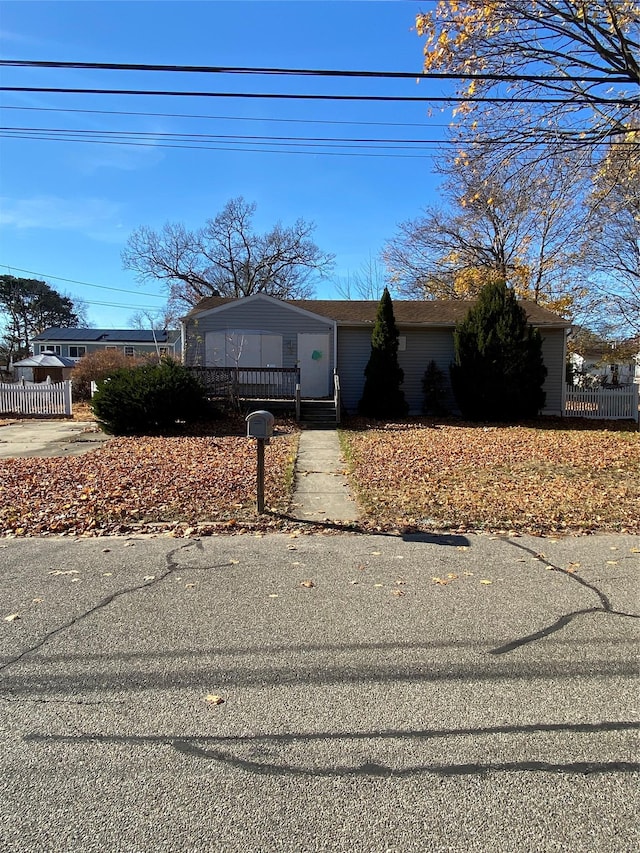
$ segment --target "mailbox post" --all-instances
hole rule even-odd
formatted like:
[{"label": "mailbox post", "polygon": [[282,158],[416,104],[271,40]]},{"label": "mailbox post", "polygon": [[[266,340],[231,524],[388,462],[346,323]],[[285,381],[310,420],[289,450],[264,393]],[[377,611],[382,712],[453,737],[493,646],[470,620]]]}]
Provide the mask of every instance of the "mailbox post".
[{"label": "mailbox post", "polygon": [[274,416],[268,411],[261,410],[250,413],[246,418],[247,426],[247,436],[253,438],[257,438],[257,511],[259,514],[264,512],[264,449],[265,445],[270,439],[273,433],[274,421]]}]

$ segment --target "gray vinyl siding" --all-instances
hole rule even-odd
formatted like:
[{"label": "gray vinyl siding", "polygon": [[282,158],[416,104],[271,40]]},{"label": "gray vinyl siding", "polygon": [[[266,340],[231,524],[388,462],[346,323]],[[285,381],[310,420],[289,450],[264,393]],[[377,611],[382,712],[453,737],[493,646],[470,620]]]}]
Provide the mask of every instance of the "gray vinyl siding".
[{"label": "gray vinyl siding", "polygon": [[451,411],[456,407],[450,389],[449,368],[454,356],[452,329],[432,329],[424,330],[399,328],[400,337],[406,337],[406,349],[399,352],[399,363],[404,372],[404,383],[402,387],[411,414],[418,414],[422,412],[424,399],[422,382],[428,363],[433,359],[442,372],[448,393],[445,404]]},{"label": "gray vinyl siding", "polygon": [[[423,406],[422,380],[428,363],[433,359],[442,372],[448,393],[445,404],[453,414],[459,413],[451,390],[449,368],[454,359],[453,328],[410,329],[399,327],[399,334],[406,339],[406,348],[398,353],[399,363],[404,371],[404,382],[402,387],[412,415],[421,414]],[[371,351],[371,330],[367,328],[350,328],[340,327],[338,331],[338,366],[343,404],[348,413],[355,413],[364,387],[364,371]],[[562,410],[562,384],[564,380],[564,329],[542,329],[543,343],[543,356],[548,372],[544,387],[546,394],[545,414],[560,414]]]},{"label": "gray vinyl siding", "polygon": [[243,302],[206,313],[185,322],[186,340],[186,363],[192,365],[204,365],[205,337],[207,332],[239,331],[281,335],[283,340],[283,367],[287,368],[296,367],[298,360],[297,339],[298,333],[330,333],[330,373],[334,368],[333,353],[334,349],[333,330],[333,323],[320,317],[316,319],[288,306],[278,304],[270,300],[258,300]]},{"label": "gray vinyl siding", "polygon": [[[453,358],[453,338],[451,329],[409,329],[399,328],[400,337],[406,339],[406,348],[399,352],[399,363],[405,374],[403,389],[411,414],[421,414],[423,399],[422,380],[428,363],[432,358],[443,372],[447,386],[449,387],[449,366]],[[371,351],[371,328],[350,328],[340,327],[338,333],[338,371],[340,379],[342,402],[348,413],[354,413],[361,397],[364,384],[364,373]],[[447,403],[453,408],[452,397]]]},{"label": "gray vinyl siding", "polygon": [[364,370],[368,362],[371,350],[371,328],[356,328],[338,327],[338,373],[340,381],[341,395],[341,402],[346,411],[351,414],[355,413],[362,394],[364,383]]},{"label": "gray vinyl siding", "polygon": [[551,415],[561,415],[563,411],[563,387],[565,379],[565,349],[566,329],[541,329],[543,358],[548,372],[543,388],[546,393],[546,400],[543,413]]}]

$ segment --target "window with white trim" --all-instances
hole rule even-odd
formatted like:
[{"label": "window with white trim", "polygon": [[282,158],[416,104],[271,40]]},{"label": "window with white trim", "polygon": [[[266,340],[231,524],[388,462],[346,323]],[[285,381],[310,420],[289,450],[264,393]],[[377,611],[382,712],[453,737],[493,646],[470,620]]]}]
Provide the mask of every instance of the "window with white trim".
[{"label": "window with white trim", "polygon": [[61,355],[61,345],[52,345],[40,344],[40,354],[48,353],[52,353],[57,355]]},{"label": "window with white trim", "polygon": [[124,355],[129,357],[133,357],[135,354],[135,348],[132,346],[125,346],[124,349]]},{"label": "window with white trim", "polygon": [[82,345],[75,345],[77,346],[69,345],[69,357],[79,359],[86,355],[86,346]]}]

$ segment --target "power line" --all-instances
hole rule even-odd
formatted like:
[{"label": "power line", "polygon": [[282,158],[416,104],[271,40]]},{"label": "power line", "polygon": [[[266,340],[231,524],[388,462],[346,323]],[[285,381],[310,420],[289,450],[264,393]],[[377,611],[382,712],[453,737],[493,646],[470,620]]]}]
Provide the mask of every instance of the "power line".
[{"label": "power line", "polygon": [[[10,271],[13,270],[32,275],[39,276],[43,279],[49,279],[99,289],[137,295],[141,292],[140,291],[130,290],[94,284],[82,281],[75,280],[52,275],[36,271],[20,268],[13,265],[4,264],[0,264],[1,267]],[[158,294],[148,293],[143,294],[154,298],[166,299],[166,297]]]},{"label": "power line", "polygon": [[[247,147],[248,143],[243,147],[239,147],[242,143],[223,145],[186,144],[168,143],[140,142],[125,140],[106,140],[86,138],[75,139],[71,136],[55,136],[20,134],[4,135],[0,132],[0,138],[11,139],[20,139],[117,146],[144,147],[158,149],[217,151],[240,153],[252,153],[318,156],[376,158],[411,159],[430,159],[430,154],[399,153],[405,149],[375,153],[361,150],[363,146],[355,146],[346,151],[326,150],[317,147],[309,150],[281,146],[269,148]],[[582,140],[576,141],[568,139],[558,143],[558,148],[569,145],[576,147],[591,147],[605,143],[598,141]],[[437,146],[462,144],[459,140],[455,142],[444,141],[432,143]]]},{"label": "power line", "polygon": [[470,80],[489,80],[499,82],[573,82],[618,83],[635,82],[629,75],[615,74],[590,76],[505,74],[493,73],[411,72],[356,70],[283,68],[263,67],[167,65],[155,64],[78,62],[39,61],[29,60],[0,60],[0,66],[44,68],[158,72],[276,76],[330,77],[337,78],[414,79],[451,80],[455,79]]},{"label": "power line", "polygon": [[[158,90],[112,89],[44,87],[24,87],[2,86],[0,91],[9,92],[55,94],[77,94],[134,96],[195,97],[241,99],[294,100],[357,102],[374,102],[461,103],[528,104],[567,104],[567,98],[532,97],[425,96],[355,95],[339,95],[299,93],[247,93]],[[635,107],[638,103],[637,99],[612,99],[593,96],[589,98],[573,98],[570,103],[581,105],[609,105]]]},{"label": "power line", "polygon": [[[5,105],[0,105],[0,109],[11,110],[43,112],[53,112],[106,115],[116,115],[142,117],[185,118],[247,122],[309,124],[330,125],[369,126],[400,127],[424,127],[424,122],[392,122],[374,121],[280,118],[268,116],[222,116],[202,114],[172,113],[143,111],[103,110],[54,107],[40,107]],[[430,122],[429,127],[450,127],[449,123],[443,124],[437,124]]]},{"label": "power line", "polygon": [[105,140],[84,138],[76,139],[72,137],[19,134],[4,135],[0,134],[0,137],[8,139],[23,139],[105,145],[173,149],[219,151],[227,151],[241,153],[255,153],[300,155],[346,157],[353,156],[379,158],[383,157],[429,159],[429,154],[373,153],[358,151],[296,150],[289,148],[284,150],[275,148],[238,147],[238,145],[213,145],[191,144],[193,145],[129,141],[125,140]]},{"label": "power line", "polygon": [[246,141],[282,142],[291,143],[345,143],[363,144],[367,143],[378,144],[390,143],[397,144],[438,144],[442,141],[438,139],[414,139],[347,137],[313,137],[224,134],[189,133],[140,131],[133,131],[55,128],[39,127],[0,127],[0,131],[21,131],[51,133],[90,134],[110,136],[130,136],[136,138],[177,138],[187,141],[191,140]]},{"label": "power line", "polygon": [[[285,147],[298,145],[313,148],[335,147],[356,150],[367,148],[409,150],[415,147],[470,144],[472,140],[461,140],[425,138],[324,137],[186,133],[139,131],[79,129],[35,127],[0,127],[0,134],[8,138],[21,138],[102,143],[120,142],[124,144],[144,144],[135,140],[147,140],[155,147],[170,147],[159,140],[177,140],[195,145],[187,147],[199,147],[198,142],[212,141],[227,145],[260,143]],[[590,141],[567,137],[562,144],[572,147],[581,147],[585,145],[610,145],[608,140]],[[474,145],[495,145],[496,139],[472,139]],[[621,146],[636,146],[634,142],[619,142]],[[43,134],[55,134],[50,137]]]}]

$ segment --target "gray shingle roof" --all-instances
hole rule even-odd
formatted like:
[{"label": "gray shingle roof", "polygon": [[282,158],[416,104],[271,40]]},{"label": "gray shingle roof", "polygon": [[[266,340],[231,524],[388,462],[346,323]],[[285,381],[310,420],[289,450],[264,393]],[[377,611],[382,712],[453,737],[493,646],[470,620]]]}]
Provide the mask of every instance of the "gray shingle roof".
[{"label": "gray shingle roof", "polygon": [[[394,300],[393,306],[396,323],[400,326],[419,326],[452,327],[464,319],[470,307],[474,304],[473,300]],[[283,300],[285,303],[337,321],[338,325],[373,325],[379,302],[375,300]],[[569,327],[571,323],[547,309],[535,303],[522,300],[521,303],[526,312],[529,322],[535,326],[560,327]],[[214,309],[230,303],[242,301],[231,298],[221,297],[205,297],[186,317],[192,317],[203,311]]]}]

